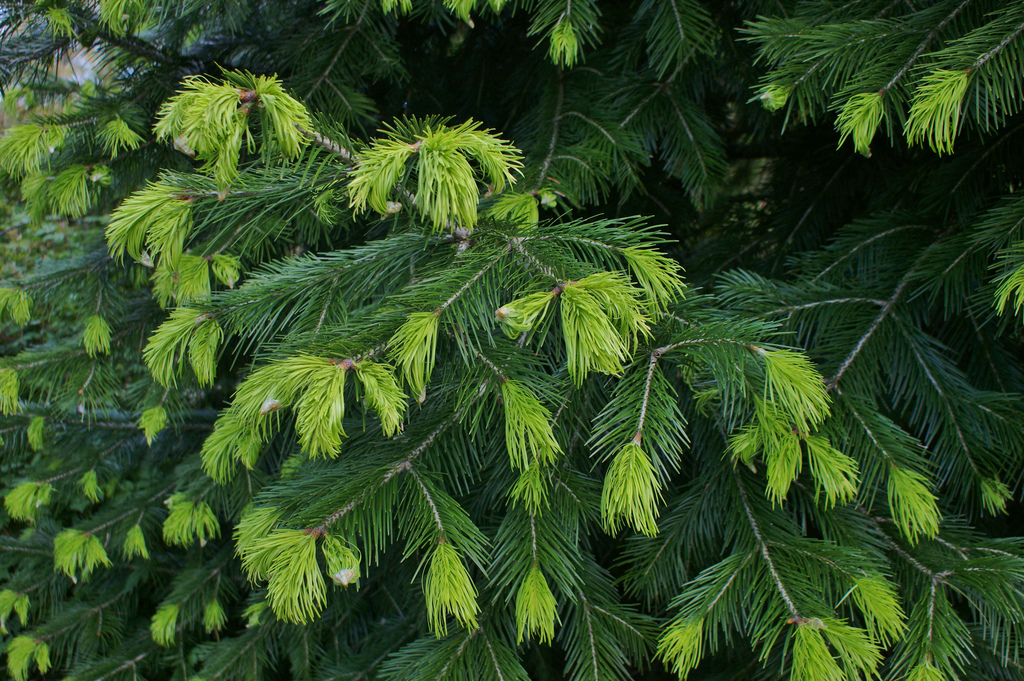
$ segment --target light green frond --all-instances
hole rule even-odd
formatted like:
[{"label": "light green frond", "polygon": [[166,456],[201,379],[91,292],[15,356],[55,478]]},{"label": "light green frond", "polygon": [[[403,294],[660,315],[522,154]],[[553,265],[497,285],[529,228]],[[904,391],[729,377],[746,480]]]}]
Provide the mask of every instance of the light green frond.
[{"label": "light green frond", "polygon": [[495,317],[508,337],[515,339],[522,333],[531,331],[536,325],[542,322],[548,308],[556,294],[550,291],[543,291],[528,295],[501,307],[495,311]]},{"label": "light green frond", "polygon": [[601,272],[589,276],[579,281],[565,285],[561,293],[561,312],[569,372],[576,385],[580,385],[590,372],[618,375],[622,372],[622,366],[639,334],[648,334],[648,321],[640,306],[641,291],[633,287],[620,272]]},{"label": "light green frond", "polygon": [[36,647],[41,644],[31,637],[26,635],[20,635],[9,641],[6,646],[7,660],[7,667],[13,679],[17,681],[26,681]]},{"label": "light green frond", "polygon": [[13,610],[17,614],[20,624],[24,627],[28,621],[28,610],[30,603],[28,594],[18,592],[8,589],[0,590],[0,633],[5,634],[9,633],[6,624]]},{"label": "light green frond", "polygon": [[360,577],[360,557],[358,552],[332,535],[327,534],[323,539],[321,545],[325,560],[327,573],[335,584],[345,587],[354,583],[357,590]]},{"label": "light green frond", "polygon": [[789,414],[796,422],[796,426],[803,432],[807,432],[823,422],[830,413],[829,398],[822,377],[815,369],[805,354],[789,350],[768,351],[758,348],[757,353],[764,363],[766,381],[765,398]]},{"label": "light green frond", "polygon": [[167,411],[160,405],[144,410],[141,414],[138,422],[138,426],[144,433],[148,445],[152,445],[153,440],[166,426],[168,422]]},{"label": "light green frond", "polygon": [[509,222],[520,225],[536,225],[539,219],[538,199],[533,195],[528,193],[511,192],[503,194],[496,199],[491,207],[484,214],[494,219]]},{"label": "light green frond", "polygon": [[823,625],[820,631],[830,646],[836,653],[846,675],[845,679],[868,681],[877,677],[877,669],[882,660],[882,655],[877,644],[871,639],[863,629],[852,627],[839,620],[823,617]]},{"label": "light green frond", "polygon": [[344,364],[339,364],[327,359],[319,359],[320,365],[316,372],[311,372],[306,388],[295,404],[297,414],[296,427],[303,450],[312,458],[336,456],[339,452],[342,438],[346,436],[343,427],[345,408],[344,388],[348,369]]},{"label": "light green frond", "polygon": [[181,359],[187,351],[200,385],[211,385],[215,376],[216,358],[223,333],[216,321],[194,309],[180,307],[174,309],[170,315],[150,337],[147,345],[143,352],[143,358],[155,378],[163,386],[173,386],[181,370]]},{"label": "light green frond", "polygon": [[141,136],[137,133],[119,116],[115,116],[100,127],[98,136],[105,149],[112,157],[116,157],[120,149],[133,150],[139,147],[143,140]]},{"label": "light green frond", "polygon": [[11,175],[15,177],[37,173],[51,153],[63,145],[67,132],[66,127],[54,125],[47,126],[30,124],[12,126],[0,139],[0,166]]},{"label": "light green frond", "polygon": [[10,516],[15,520],[32,522],[38,509],[49,504],[53,488],[49,483],[26,482],[17,486],[4,496],[4,506]]},{"label": "light green frond", "polygon": [[762,106],[769,111],[776,111],[785,106],[792,91],[790,87],[775,85],[770,85],[764,88],[758,98],[762,102]]},{"label": "light green frond", "polygon": [[601,514],[605,529],[612,534],[616,533],[624,526],[630,526],[636,531],[648,536],[657,535],[658,504],[661,498],[661,485],[649,456],[635,443],[629,443],[616,454],[605,476],[601,502]]},{"label": "light green frond", "polygon": [[790,677],[792,681],[847,681],[847,678],[828,648],[822,635],[821,628],[825,626],[820,620],[814,619],[796,626],[792,635],[793,641],[792,672]]},{"label": "light green frond", "polygon": [[5,415],[9,415],[17,412],[20,408],[18,395],[19,391],[19,378],[16,370],[5,368],[0,368],[0,414]]},{"label": "light green frond", "polygon": [[54,538],[54,571],[63,573],[76,582],[79,575],[83,581],[87,581],[93,570],[99,566],[109,566],[111,563],[99,539],[94,535],[75,529],[65,529]]},{"label": "light green frond", "polygon": [[146,0],[100,0],[99,5],[101,19],[115,35],[123,35],[143,18],[148,9]]},{"label": "light green frond", "polygon": [[190,546],[195,539],[199,540],[200,546],[205,546],[208,539],[220,536],[220,524],[209,505],[203,501],[193,501],[180,494],[175,494],[166,503],[170,511],[163,524],[163,539],[169,544],[185,547]]},{"label": "light green frond", "polygon": [[232,256],[220,254],[214,254],[211,260],[211,269],[215,278],[222,284],[227,286],[232,290],[239,279],[241,266],[239,260]]},{"label": "light green frond", "polygon": [[548,490],[547,477],[544,473],[544,467],[539,459],[533,459],[520,473],[515,483],[509,492],[510,498],[517,502],[522,502],[528,512],[538,516],[547,508]]},{"label": "light green frond", "polygon": [[551,464],[561,452],[561,448],[555,439],[550,426],[551,415],[549,410],[543,406],[529,388],[515,381],[510,380],[502,382],[501,387],[505,416],[505,430],[506,444],[512,465],[517,468],[524,469],[530,466],[535,459],[542,464]]},{"label": "light green frond", "polygon": [[152,276],[154,294],[156,295],[162,308],[172,304],[184,304],[194,300],[208,298],[211,288],[209,263],[204,257],[187,254],[182,254],[175,258],[162,257],[157,265]]},{"label": "light green frond", "polygon": [[1006,512],[1006,504],[1013,497],[1012,493],[1007,485],[997,478],[987,477],[981,480],[982,502],[987,513],[994,515]]},{"label": "light green frond", "polygon": [[92,315],[87,319],[83,335],[83,344],[87,353],[90,357],[94,357],[98,354],[109,354],[110,350],[111,334],[111,330],[105,319],[99,315]]},{"label": "light green frond", "polygon": [[[126,252],[135,261],[147,260],[151,267],[153,258],[157,255],[174,260],[181,252],[185,241],[191,233],[193,224],[190,200],[181,189],[162,182],[155,182],[127,197],[113,213],[106,230],[106,237],[111,256],[120,261]],[[143,244],[148,244],[153,254],[144,254]]]},{"label": "light green frond", "polygon": [[137,556],[147,560],[149,559],[149,553],[146,544],[144,534],[141,527],[136,524],[129,529],[126,535],[124,543],[122,547],[122,553],[127,560]]},{"label": "light green frond", "polygon": [[650,313],[665,311],[668,305],[683,298],[685,286],[682,276],[682,268],[677,261],[667,257],[653,248],[634,246],[622,249],[622,254],[646,296]]},{"label": "light green frond", "polygon": [[26,431],[27,440],[32,450],[39,451],[43,447],[45,439],[45,418],[41,416],[35,416],[30,421],[29,426]]},{"label": "light green frond", "polygon": [[950,679],[938,669],[928,662],[926,662],[913,668],[910,673],[906,678],[906,681],[950,681]]},{"label": "light green frond", "polygon": [[63,168],[51,181],[47,196],[50,205],[58,214],[69,217],[78,217],[86,213],[91,204],[89,185],[89,179],[91,172],[85,165],[75,164]]},{"label": "light green frond", "polygon": [[168,647],[174,643],[177,620],[179,613],[179,606],[175,604],[166,604],[158,608],[151,620],[150,629],[152,638],[159,646]]},{"label": "light green frond", "polygon": [[409,315],[408,319],[393,336],[391,354],[401,373],[404,381],[410,386],[414,395],[424,395],[425,388],[434,367],[436,342],[439,323],[439,316],[433,312],[416,312]]},{"label": "light green frond", "polygon": [[867,157],[871,157],[870,144],[876,131],[884,116],[884,105],[882,93],[878,92],[856,94],[850,98],[842,108],[836,119],[836,127],[840,134],[840,139],[836,148],[840,148],[847,138],[852,136],[855,150]]},{"label": "light green frond", "polygon": [[5,312],[17,325],[25,325],[31,318],[31,299],[28,294],[19,289],[4,288],[0,288],[0,320]]},{"label": "light green frond", "polygon": [[97,503],[105,497],[102,489],[98,483],[98,477],[95,470],[91,469],[84,474],[79,480],[79,485],[82,489],[82,493],[93,503]]},{"label": "light green frond", "polygon": [[370,147],[363,152],[357,165],[350,175],[351,179],[349,185],[350,206],[358,212],[365,211],[367,204],[379,214],[388,214],[387,204],[392,192],[406,171],[406,164],[416,151],[416,147],[408,142],[387,138],[374,140]]},{"label": "light green frond", "polygon": [[431,628],[439,639],[446,636],[448,631],[447,616],[452,615],[464,628],[471,629],[477,627],[477,616],[479,609],[477,602],[477,590],[471,579],[458,551],[448,543],[443,541],[438,543],[433,553],[423,586],[427,609],[427,617]]},{"label": "light green frond", "polygon": [[825,493],[825,508],[833,508],[839,503],[845,503],[851,500],[856,494],[858,486],[858,467],[855,460],[832,447],[827,438],[815,434],[802,438],[806,449],[811,473],[820,487],[816,492],[816,496],[823,489]]},{"label": "light green frond", "polygon": [[209,634],[215,631],[219,631],[223,629],[227,622],[227,614],[223,606],[218,598],[214,598],[205,604],[203,611],[202,618],[204,630]]},{"label": "light green frond", "polygon": [[297,624],[303,624],[315,618],[324,607],[326,600],[326,589],[322,573],[317,561],[315,535],[300,530],[278,529],[257,543],[259,549],[243,557],[243,567],[247,557],[257,556],[247,569],[252,579],[256,574],[268,580],[268,594],[271,607],[278,618]]},{"label": "light green frond", "polygon": [[928,480],[918,472],[892,464],[889,468],[887,492],[890,511],[896,524],[909,542],[916,543],[919,535],[934,537],[938,532],[941,515],[936,503],[938,498],[932,493]]},{"label": "light green frond", "polygon": [[657,653],[659,658],[667,663],[671,663],[671,669],[682,681],[686,680],[689,674],[699,663],[703,656],[703,619],[693,619],[674,623],[667,628],[659,639]]},{"label": "light green frond", "polygon": [[554,63],[565,68],[572,68],[580,55],[580,47],[578,38],[570,21],[559,21],[550,32],[549,39],[550,43],[549,50],[549,56]]},{"label": "light green frond", "polygon": [[541,570],[535,564],[524,579],[516,595],[516,614],[517,642],[521,644],[525,638],[535,637],[540,644],[550,643],[554,636],[557,603]]},{"label": "light green frond", "polygon": [[940,69],[930,73],[924,77],[913,98],[908,118],[905,125],[905,133],[908,143],[912,145],[927,142],[931,148],[939,154],[952,153],[954,140],[959,130],[962,101],[967,90],[971,75],[969,71],[964,70],[952,71]]},{"label": "light green frond", "polygon": [[386,437],[391,437],[400,431],[407,406],[407,397],[400,387],[390,366],[383,364],[365,361],[353,364],[355,375],[363,389],[364,401],[380,418],[383,432]]},{"label": "light green frond", "polygon": [[869,574],[855,579],[855,587],[852,593],[852,598],[863,616],[866,628],[874,639],[884,645],[900,638],[905,628],[905,616],[894,584],[880,575]]}]

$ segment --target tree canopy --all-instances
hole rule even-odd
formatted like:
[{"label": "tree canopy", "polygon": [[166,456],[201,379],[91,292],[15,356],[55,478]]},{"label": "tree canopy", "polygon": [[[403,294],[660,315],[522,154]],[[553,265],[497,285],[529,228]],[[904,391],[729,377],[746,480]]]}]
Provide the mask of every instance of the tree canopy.
[{"label": "tree canopy", "polygon": [[[1024,3],[978,0],[718,3],[693,0],[324,0],[155,3],[145,0],[7,2],[0,11],[0,82],[6,103],[35,113],[0,136],[0,180],[23,223],[61,225],[83,252],[11,272],[0,286],[0,486],[0,627],[6,671],[13,678],[236,680],[636,679],[949,680],[1024,679],[1024,554],[1021,306],[1024,302]],[[68,78],[56,65],[83,53],[94,74]]]}]

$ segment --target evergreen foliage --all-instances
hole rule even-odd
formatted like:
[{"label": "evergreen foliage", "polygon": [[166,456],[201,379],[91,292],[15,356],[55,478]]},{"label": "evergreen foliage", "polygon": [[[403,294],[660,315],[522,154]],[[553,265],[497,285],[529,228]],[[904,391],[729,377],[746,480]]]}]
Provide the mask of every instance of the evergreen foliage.
[{"label": "evergreen foliage", "polygon": [[[0,424],[4,530],[0,540],[0,628],[6,672],[13,678],[236,680],[631,679],[1023,679],[1024,574],[1020,310],[1024,300],[1024,70],[1024,3],[989,0],[758,2],[551,0],[312,0],[158,4],[143,0],[8,2],[0,16],[0,82],[5,98],[40,97],[53,105],[0,136],[0,173],[31,219],[106,226],[88,250],[0,285]],[[87,49],[99,76],[92,83],[54,79],[50,64]]]}]

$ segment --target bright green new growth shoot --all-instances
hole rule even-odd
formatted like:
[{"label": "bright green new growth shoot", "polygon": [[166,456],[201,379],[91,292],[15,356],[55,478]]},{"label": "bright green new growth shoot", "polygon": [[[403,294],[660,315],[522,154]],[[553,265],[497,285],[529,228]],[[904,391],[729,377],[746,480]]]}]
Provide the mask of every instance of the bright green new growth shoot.
[{"label": "bright green new growth shoot", "polygon": [[850,98],[843,107],[836,119],[836,128],[840,133],[840,137],[837,147],[841,147],[847,138],[852,136],[855,150],[867,157],[871,157],[870,144],[880,123],[885,116],[883,94],[879,92],[872,93],[861,93]]},{"label": "bright green new growth shoot", "polygon": [[93,315],[86,322],[82,342],[87,354],[91,357],[95,357],[98,354],[109,354],[110,350],[111,331],[110,327],[101,315]]},{"label": "bright green new growth shoot", "polygon": [[645,535],[653,536],[657,534],[658,503],[661,499],[661,486],[650,458],[637,443],[628,443],[616,454],[606,474],[601,500],[601,514],[605,528],[614,535],[625,525]]},{"label": "bright green new growth shoot", "polygon": [[447,616],[453,616],[464,628],[471,629],[477,627],[477,616],[479,609],[477,602],[477,590],[457,550],[442,539],[437,545],[430,560],[430,565],[424,578],[423,587],[429,624],[438,638],[446,637],[448,630]]},{"label": "bright green new growth shoot", "polygon": [[17,681],[26,681],[30,665],[34,661],[41,674],[45,674],[50,668],[49,646],[44,642],[23,635],[14,638],[6,645],[6,651],[8,656],[7,667],[13,678]]},{"label": "bright green new growth shoot", "polygon": [[568,363],[568,372],[578,387],[590,372],[619,375],[623,364],[630,354],[640,335],[648,335],[649,322],[641,306],[642,291],[633,287],[621,272],[600,272],[567,284],[561,290],[561,313]]},{"label": "bright green new growth shoot", "polygon": [[925,76],[912,101],[910,112],[905,125],[905,132],[908,143],[912,145],[927,142],[931,148],[939,154],[952,153],[954,140],[959,130],[962,101],[967,90],[971,75],[969,71],[964,70],[952,71],[939,69]]},{"label": "bright green new growth shoot", "polygon": [[406,162],[416,156],[415,171],[417,179],[416,206],[429,218],[436,231],[450,230],[454,225],[472,229],[478,218],[477,207],[481,192],[476,172],[469,162],[474,161],[488,186],[487,194],[497,194],[514,181],[512,172],[520,167],[518,151],[507,142],[480,128],[480,122],[468,121],[456,127],[428,124],[413,135],[390,130],[387,137],[374,142],[361,156],[349,183],[350,205],[358,211],[364,210],[367,204],[380,214],[389,214],[389,200],[406,171]]},{"label": "bright green new growth shoot", "polygon": [[516,597],[516,616],[517,642],[522,643],[524,638],[535,637],[539,643],[550,643],[554,636],[557,603],[541,570],[534,564],[522,583]]},{"label": "bright green new growth shoot", "polygon": [[506,444],[512,465],[520,469],[527,468],[535,459],[544,464],[552,463],[561,451],[561,449],[552,432],[550,424],[551,415],[548,409],[542,405],[529,388],[515,381],[504,381],[501,385],[501,390],[505,414],[505,426]]},{"label": "bright green new growth shoot", "polygon": [[100,566],[109,566],[111,562],[98,538],[92,534],[71,528],[63,530],[54,539],[54,571],[62,572],[76,582],[79,577],[84,581],[88,580],[94,569]]},{"label": "bright green new growth shoot", "polygon": [[180,494],[176,494],[167,500],[166,504],[171,511],[163,524],[163,537],[165,542],[178,546],[187,547],[197,538],[200,546],[204,546],[208,539],[218,537],[220,533],[220,526],[216,516],[208,504],[203,501],[193,501]]},{"label": "bright green new growth shoot", "polygon": [[32,522],[37,509],[50,503],[51,496],[53,489],[49,483],[41,482],[26,482],[17,486],[4,497],[4,506],[10,516],[17,520]]},{"label": "bright green new growth shoot", "polygon": [[434,367],[437,335],[439,324],[439,315],[434,312],[416,312],[409,315],[408,321],[402,325],[392,338],[392,356],[402,374],[403,379],[410,387],[413,393],[422,401],[427,383]]},{"label": "bright green new growth shoot", "polygon": [[306,141],[301,131],[311,131],[311,120],[304,106],[285,92],[276,76],[255,76],[247,72],[224,71],[225,83],[216,83],[199,76],[186,79],[183,90],[162,105],[154,131],[159,140],[172,140],[179,149],[205,162],[203,170],[213,176],[221,197],[225,196],[229,186],[238,176],[237,166],[242,143],[247,140],[251,151],[255,149],[255,143],[249,130],[249,115],[257,108],[262,118],[262,152],[277,148],[287,157],[297,157]]}]

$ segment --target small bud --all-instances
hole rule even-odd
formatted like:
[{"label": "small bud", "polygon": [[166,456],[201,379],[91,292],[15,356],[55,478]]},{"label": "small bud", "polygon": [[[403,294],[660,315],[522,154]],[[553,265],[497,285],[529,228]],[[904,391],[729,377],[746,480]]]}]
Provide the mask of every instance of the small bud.
[{"label": "small bud", "polygon": [[349,568],[345,569],[342,569],[332,574],[332,580],[337,584],[341,586],[348,586],[356,577],[356,570]]},{"label": "small bud", "polygon": [[403,207],[403,203],[392,201],[388,201],[386,204],[386,214],[390,215],[395,214],[401,211]]},{"label": "small bud", "polygon": [[196,152],[190,148],[187,142],[187,138],[183,135],[179,135],[174,138],[173,145],[177,150],[189,156],[195,158]]},{"label": "small bud", "polygon": [[264,415],[277,410],[282,406],[279,400],[272,398],[267,398],[261,407],[260,411],[260,415]]},{"label": "small bud", "polygon": [[498,308],[495,312],[495,317],[498,322],[502,323],[506,321],[512,312],[511,308],[505,306]]}]

